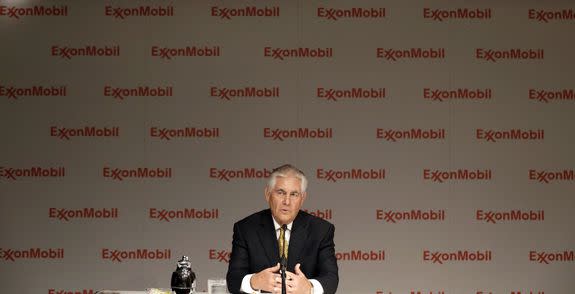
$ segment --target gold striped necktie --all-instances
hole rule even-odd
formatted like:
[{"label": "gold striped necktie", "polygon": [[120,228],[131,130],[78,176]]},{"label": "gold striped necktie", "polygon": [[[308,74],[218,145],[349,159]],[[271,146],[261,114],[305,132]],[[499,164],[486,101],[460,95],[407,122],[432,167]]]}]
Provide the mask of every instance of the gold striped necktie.
[{"label": "gold striped necktie", "polygon": [[[288,244],[286,243],[285,236],[285,226],[281,226],[280,229],[280,235],[278,239],[278,244],[280,256],[285,256],[286,259],[288,256]],[[282,251],[283,249],[283,253],[282,255]]]}]

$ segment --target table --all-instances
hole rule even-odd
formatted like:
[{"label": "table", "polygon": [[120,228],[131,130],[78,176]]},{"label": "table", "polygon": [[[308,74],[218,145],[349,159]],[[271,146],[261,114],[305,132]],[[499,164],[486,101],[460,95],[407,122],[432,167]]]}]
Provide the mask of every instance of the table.
[{"label": "table", "polygon": [[[148,292],[146,291],[135,291],[117,290],[101,290],[94,293],[99,294],[148,294]],[[206,292],[196,292],[193,294],[209,294]]]}]

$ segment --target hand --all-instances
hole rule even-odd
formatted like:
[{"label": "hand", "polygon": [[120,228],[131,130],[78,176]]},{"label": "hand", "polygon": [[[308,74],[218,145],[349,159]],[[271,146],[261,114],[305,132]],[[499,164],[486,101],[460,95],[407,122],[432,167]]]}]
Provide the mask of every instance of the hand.
[{"label": "hand", "polygon": [[[286,284],[286,290],[288,294],[309,294],[311,291],[312,285],[300,268],[299,262],[295,267],[295,273],[287,271]],[[280,289],[281,287],[281,280],[280,282]]]},{"label": "hand", "polygon": [[276,266],[265,269],[253,275],[250,280],[250,285],[253,289],[258,290],[262,290],[274,293],[281,293],[281,288],[282,284],[281,281],[281,277],[279,273],[280,267],[279,262]]}]

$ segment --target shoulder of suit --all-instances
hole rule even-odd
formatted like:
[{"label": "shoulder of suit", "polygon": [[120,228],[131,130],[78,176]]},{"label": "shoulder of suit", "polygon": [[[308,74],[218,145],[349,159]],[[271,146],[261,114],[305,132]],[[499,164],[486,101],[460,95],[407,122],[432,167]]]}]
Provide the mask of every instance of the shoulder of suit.
[{"label": "shoulder of suit", "polygon": [[261,223],[262,218],[265,217],[271,217],[271,213],[269,209],[266,209],[259,211],[252,214],[236,222],[237,225],[252,224],[257,223],[257,224]]},{"label": "shoulder of suit", "polygon": [[312,225],[324,227],[324,226],[328,227],[333,225],[332,223],[319,217],[315,216],[312,215],[302,210],[300,210],[299,213],[307,222]]}]

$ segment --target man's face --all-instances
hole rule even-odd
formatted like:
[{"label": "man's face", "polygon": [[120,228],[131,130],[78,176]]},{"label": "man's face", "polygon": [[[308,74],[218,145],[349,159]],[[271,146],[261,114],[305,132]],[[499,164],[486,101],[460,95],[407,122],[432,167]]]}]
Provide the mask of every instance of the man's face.
[{"label": "man's face", "polygon": [[270,207],[274,219],[281,225],[291,223],[297,215],[306,197],[306,193],[301,191],[301,180],[295,177],[276,177],[275,187],[271,188],[266,187],[265,194],[266,199]]}]

